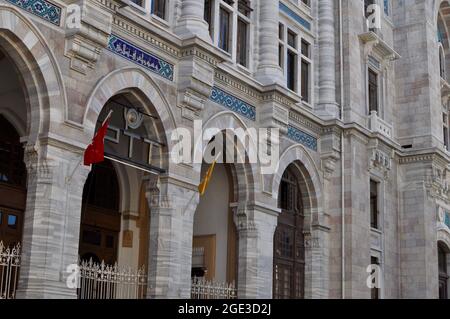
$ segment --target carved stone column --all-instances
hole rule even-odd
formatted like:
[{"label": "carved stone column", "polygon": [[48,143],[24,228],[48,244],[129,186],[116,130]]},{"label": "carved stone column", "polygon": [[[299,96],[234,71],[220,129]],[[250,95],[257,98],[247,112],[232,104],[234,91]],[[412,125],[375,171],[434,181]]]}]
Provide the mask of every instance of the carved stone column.
[{"label": "carved stone column", "polygon": [[24,223],[22,262],[20,272],[20,278],[17,293],[17,298],[76,298],[76,289],[68,288],[66,281],[70,273],[66,272],[68,266],[78,262],[78,250],[81,215],[82,191],[90,168],[79,165],[83,151],[74,149],[70,150],[68,146],[62,147],[57,146],[57,142],[48,140],[38,148],[28,146],[25,150],[25,160],[28,171],[27,192],[27,199]]},{"label": "carved stone column", "polygon": [[237,208],[235,215],[238,233],[239,246],[238,265],[238,298],[255,298],[268,299],[272,298],[273,256],[273,238],[277,222],[278,211],[256,206],[250,209]]},{"label": "carved stone column", "polygon": [[149,203],[151,218],[150,228],[149,259],[148,298],[190,298],[193,228],[193,218],[199,199],[198,193],[195,189],[167,177],[161,178],[158,182],[158,177],[150,176],[147,188],[147,198]]},{"label": "carved stone column", "polygon": [[339,108],[336,102],[336,86],[335,63],[335,41],[334,0],[319,0],[319,10],[318,14],[319,20],[318,24],[319,26],[319,91],[318,114],[326,118],[335,118],[339,117]]},{"label": "carved stone column", "polygon": [[211,36],[210,38],[208,23],[204,19],[204,0],[181,0],[181,15],[178,21],[178,24],[175,31],[179,36],[185,39],[190,38],[196,36],[208,42],[211,42]]},{"label": "carved stone column", "polygon": [[278,19],[279,5],[278,1],[268,0],[260,0],[259,8],[260,12],[259,21],[259,61],[256,76],[257,80],[261,82],[264,85],[269,85],[275,83],[282,83],[283,76],[282,75],[282,71],[278,63],[278,56],[279,52],[278,37],[279,20]]}]

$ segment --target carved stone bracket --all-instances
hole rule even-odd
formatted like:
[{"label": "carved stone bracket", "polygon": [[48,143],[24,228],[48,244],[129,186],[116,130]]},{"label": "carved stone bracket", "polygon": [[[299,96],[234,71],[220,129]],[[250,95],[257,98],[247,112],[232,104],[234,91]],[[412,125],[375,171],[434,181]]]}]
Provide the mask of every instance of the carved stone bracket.
[{"label": "carved stone bracket", "polygon": [[108,12],[94,1],[83,0],[79,0],[71,3],[67,9],[71,8],[71,11],[67,13],[66,26],[65,54],[70,60],[70,68],[85,75],[88,69],[92,69],[99,58],[102,51],[108,45],[108,41],[112,26],[112,12]]},{"label": "carved stone bracket", "polygon": [[380,143],[378,139],[372,139],[369,143],[368,149],[369,157],[368,170],[377,175],[381,175],[387,181],[390,177],[390,173],[392,166],[392,160],[394,157],[394,151],[385,145]]}]

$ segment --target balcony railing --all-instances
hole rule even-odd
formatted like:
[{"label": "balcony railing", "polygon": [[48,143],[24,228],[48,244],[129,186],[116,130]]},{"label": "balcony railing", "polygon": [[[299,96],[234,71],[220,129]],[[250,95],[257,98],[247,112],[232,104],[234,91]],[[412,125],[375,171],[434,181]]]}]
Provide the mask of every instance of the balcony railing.
[{"label": "balcony railing", "polygon": [[377,132],[382,134],[387,137],[392,138],[393,132],[393,128],[391,124],[389,124],[382,119],[378,116],[376,111],[372,111],[369,117],[369,124],[370,128],[373,132]]}]

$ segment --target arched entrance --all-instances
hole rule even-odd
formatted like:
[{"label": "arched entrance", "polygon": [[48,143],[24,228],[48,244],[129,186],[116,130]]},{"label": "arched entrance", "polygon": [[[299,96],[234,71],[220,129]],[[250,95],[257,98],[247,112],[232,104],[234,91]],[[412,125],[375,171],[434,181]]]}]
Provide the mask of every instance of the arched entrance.
[{"label": "arched entrance", "polygon": [[[11,247],[22,242],[22,234],[23,230],[24,214],[26,203],[26,184],[27,174],[24,162],[24,153],[23,146],[20,139],[25,133],[27,114],[26,102],[23,87],[23,82],[15,67],[14,62],[4,53],[0,49],[0,75],[9,75],[7,76],[0,76],[0,239],[5,245]],[[17,129],[21,130],[20,134]]]},{"label": "arched entrance", "polygon": [[19,135],[13,126],[4,117],[0,115],[0,240],[7,246],[14,246],[22,241],[23,220],[25,208],[26,196],[26,171],[23,159],[23,148],[21,144]]},{"label": "arched entrance", "polygon": [[120,197],[119,188],[116,172],[112,164],[108,159],[103,162],[94,165],[84,186],[79,249],[80,258],[83,260],[92,260],[98,263],[102,261],[111,265],[117,261],[117,253],[119,237],[121,217],[119,213],[119,201]]},{"label": "arched entrance", "polygon": [[304,210],[298,175],[295,167],[292,163],[285,171],[282,177],[279,188],[278,203],[281,213],[278,217],[278,221],[274,236],[273,289],[273,297],[276,299],[293,299],[304,298],[305,284],[305,252],[303,228],[304,222]]},{"label": "arched entrance", "polygon": [[438,260],[439,282],[439,299],[448,299],[449,295],[449,290],[448,283],[450,278],[448,273],[449,267],[448,263],[450,261],[448,257],[449,251],[447,246],[440,241],[438,244]]}]

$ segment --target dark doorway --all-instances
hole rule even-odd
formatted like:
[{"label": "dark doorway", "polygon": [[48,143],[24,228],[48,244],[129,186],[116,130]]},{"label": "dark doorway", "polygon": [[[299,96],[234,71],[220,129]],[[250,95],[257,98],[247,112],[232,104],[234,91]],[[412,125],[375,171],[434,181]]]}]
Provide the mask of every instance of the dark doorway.
[{"label": "dark doorway", "polygon": [[297,299],[304,298],[304,281],[305,259],[304,238],[303,229],[304,217],[302,199],[298,178],[294,172],[295,167],[291,165],[284,173],[280,184],[279,195],[279,206],[282,211],[278,218],[278,223],[274,236],[273,297],[276,299]]},{"label": "dark doorway", "polygon": [[26,169],[24,163],[24,156],[23,147],[20,141],[20,136],[12,125],[4,117],[0,115],[0,242],[2,240],[5,246],[13,246],[22,241],[23,222],[26,200]]},{"label": "dark doorway", "polygon": [[119,210],[119,187],[116,173],[114,167],[108,159],[103,162],[94,165],[84,186],[79,250],[79,254],[82,260],[87,260],[91,259],[95,262],[99,262],[103,261],[107,264],[113,265],[117,260],[117,253],[121,220]]}]

